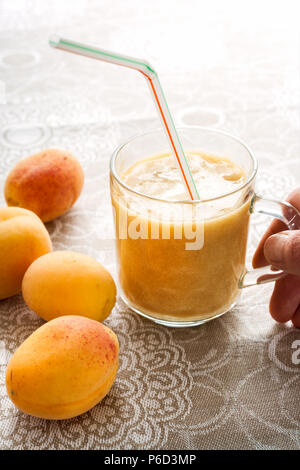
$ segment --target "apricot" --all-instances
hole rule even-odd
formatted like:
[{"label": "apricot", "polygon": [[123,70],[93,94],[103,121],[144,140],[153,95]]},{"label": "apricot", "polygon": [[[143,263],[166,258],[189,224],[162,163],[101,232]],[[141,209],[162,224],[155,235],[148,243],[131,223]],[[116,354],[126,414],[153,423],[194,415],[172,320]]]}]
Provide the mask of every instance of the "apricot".
[{"label": "apricot", "polygon": [[31,264],[24,276],[22,287],[23,298],[30,308],[46,321],[65,315],[81,315],[102,322],[110,313],[116,301],[116,287],[113,279],[109,272],[98,262],[87,255],[68,251],[56,251],[43,256]]},{"label": "apricot", "polygon": [[39,218],[32,212],[25,209],[15,207],[0,208],[0,300],[14,295],[20,292],[23,277],[30,264],[39,257],[51,251],[52,247],[51,241],[48,232]]},{"label": "apricot", "polygon": [[65,316],[53,320],[40,327],[26,339],[13,355],[9,362],[6,373],[6,385],[8,394],[13,403],[21,410],[26,413],[40,418],[60,420],[75,417],[89,410],[102,400],[111,388],[115,380],[118,367],[118,355],[119,347],[117,337],[113,331],[99,322],[78,316]]},{"label": "apricot", "polygon": [[48,222],[60,216],[70,209],[78,198],[82,190],[84,179],[83,171],[77,159],[70,153],[62,150],[52,149],[48,149],[28,157],[18,162],[8,175],[5,185],[4,193],[8,206],[16,206],[28,209],[37,214],[43,222]]}]

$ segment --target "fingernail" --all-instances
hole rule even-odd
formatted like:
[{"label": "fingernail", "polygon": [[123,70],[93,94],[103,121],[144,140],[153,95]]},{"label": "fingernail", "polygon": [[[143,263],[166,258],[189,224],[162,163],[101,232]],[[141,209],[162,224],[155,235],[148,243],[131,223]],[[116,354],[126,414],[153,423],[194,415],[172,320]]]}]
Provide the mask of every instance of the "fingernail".
[{"label": "fingernail", "polygon": [[283,232],[272,236],[268,238],[265,244],[264,249],[265,256],[270,264],[280,266],[284,259],[284,249],[288,235],[288,234]]}]

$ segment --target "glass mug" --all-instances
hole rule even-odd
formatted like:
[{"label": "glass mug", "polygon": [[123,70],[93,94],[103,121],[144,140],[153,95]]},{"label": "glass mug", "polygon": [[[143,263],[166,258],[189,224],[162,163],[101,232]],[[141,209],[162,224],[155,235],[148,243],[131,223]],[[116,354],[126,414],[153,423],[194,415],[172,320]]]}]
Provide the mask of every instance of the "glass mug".
[{"label": "glass mug", "polygon": [[135,312],[160,324],[176,327],[183,327],[200,325],[229,311],[236,303],[243,287],[275,280],[284,275],[282,271],[274,271],[270,266],[251,270],[245,269],[245,261],[250,213],[256,212],[282,220],[290,230],[300,228],[300,217],[298,211],[288,203],[264,199],[255,194],[254,188],[257,169],[257,162],[251,150],[240,140],[222,131],[193,126],[177,129],[185,152],[198,152],[229,158],[243,169],[246,176],[245,181],[238,189],[211,199],[196,201],[169,201],[143,194],[131,188],[122,181],[122,174],[135,163],[148,157],[170,152],[163,129],[136,136],[118,148],[112,155],[110,169],[110,186],[116,232],[116,243],[119,285],[122,299]]}]

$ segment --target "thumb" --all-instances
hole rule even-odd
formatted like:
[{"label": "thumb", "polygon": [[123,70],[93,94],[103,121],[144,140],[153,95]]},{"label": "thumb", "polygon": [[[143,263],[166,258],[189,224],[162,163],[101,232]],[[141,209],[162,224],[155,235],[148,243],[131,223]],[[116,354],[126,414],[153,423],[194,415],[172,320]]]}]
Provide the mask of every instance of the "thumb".
[{"label": "thumb", "polygon": [[264,245],[264,254],[269,264],[290,274],[300,275],[300,230],[293,231],[284,231],[271,236],[267,239]]}]

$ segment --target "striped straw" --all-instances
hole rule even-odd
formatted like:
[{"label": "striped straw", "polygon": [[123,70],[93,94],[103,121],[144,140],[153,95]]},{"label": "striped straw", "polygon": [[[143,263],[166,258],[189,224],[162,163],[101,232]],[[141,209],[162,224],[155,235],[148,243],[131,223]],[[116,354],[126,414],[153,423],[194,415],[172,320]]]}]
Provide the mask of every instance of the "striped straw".
[{"label": "striped straw", "polygon": [[172,152],[179,167],[183,182],[189,197],[192,200],[200,199],[194,180],[181,144],[161,86],[157,73],[147,61],[96,48],[65,39],[56,36],[52,36],[49,41],[50,45],[58,49],[103,61],[137,70],[144,75],[147,80],[149,87],[171,147]]}]

